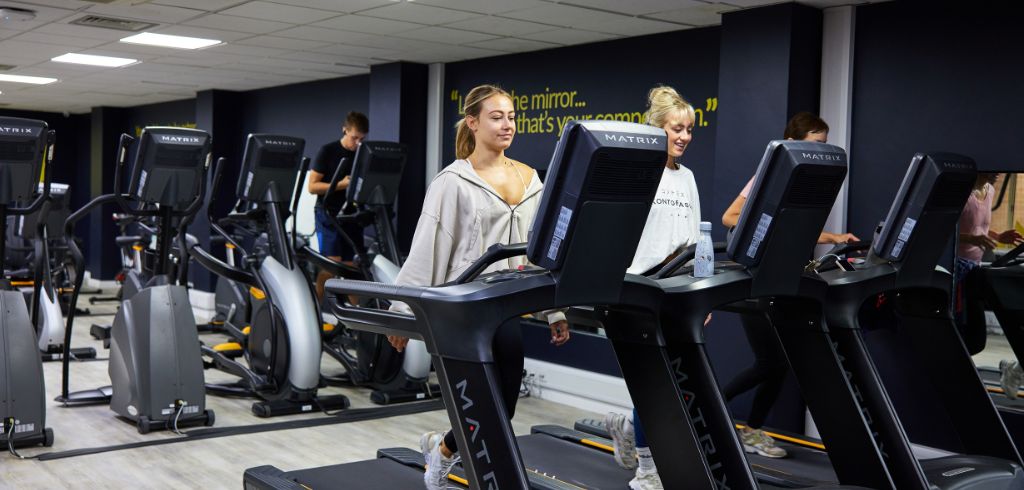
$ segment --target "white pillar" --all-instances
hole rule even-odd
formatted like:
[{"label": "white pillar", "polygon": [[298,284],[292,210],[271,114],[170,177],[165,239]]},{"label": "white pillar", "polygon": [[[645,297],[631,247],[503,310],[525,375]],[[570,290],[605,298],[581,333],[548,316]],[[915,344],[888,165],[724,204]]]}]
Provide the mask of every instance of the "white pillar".
[{"label": "white pillar", "polygon": [[442,99],[444,87],[444,63],[433,63],[428,66],[427,117],[426,126],[427,130],[426,141],[426,152],[425,187],[429,184],[440,170],[443,164],[441,160],[442,156],[443,132],[443,110]]}]

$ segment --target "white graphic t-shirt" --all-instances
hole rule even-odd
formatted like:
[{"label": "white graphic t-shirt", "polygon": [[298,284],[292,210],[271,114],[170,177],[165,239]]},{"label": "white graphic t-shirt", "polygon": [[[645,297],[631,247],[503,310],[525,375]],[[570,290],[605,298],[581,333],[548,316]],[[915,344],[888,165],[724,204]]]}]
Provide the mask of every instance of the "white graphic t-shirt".
[{"label": "white graphic t-shirt", "polygon": [[693,173],[685,167],[679,165],[678,169],[665,168],[636,253],[628,272],[638,274],[646,272],[663,262],[668,256],[687,246],[695,243],[699,237],[700,210],[699,197]]}]

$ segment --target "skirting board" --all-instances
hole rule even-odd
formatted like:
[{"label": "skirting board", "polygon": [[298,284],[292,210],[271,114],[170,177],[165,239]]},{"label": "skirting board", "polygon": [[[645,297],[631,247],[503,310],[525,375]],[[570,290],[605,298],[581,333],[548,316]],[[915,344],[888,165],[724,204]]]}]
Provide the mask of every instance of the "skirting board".
[{"label": "skirting board", "polygon": [[625,383],[622,378],[592,372],[551,363],[526,357],[524,367],[527,376],[525,381],[530,390],[531,396],[560,403],[600,414],[611,411],[625,413],[632,411],[632,404]]}]

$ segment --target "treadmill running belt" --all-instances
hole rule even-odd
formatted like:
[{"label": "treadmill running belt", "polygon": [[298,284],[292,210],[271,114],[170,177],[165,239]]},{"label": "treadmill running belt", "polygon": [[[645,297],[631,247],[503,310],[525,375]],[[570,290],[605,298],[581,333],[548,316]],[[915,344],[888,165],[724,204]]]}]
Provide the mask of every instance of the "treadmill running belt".
[{"label": "treadmill running belt", "polygon": [[629,481],[635,476],[635,472],[619,467],[610,453],[542,434],[532,434],[516,438],[519,446],[526,468],[545,474],[566,483],[588,489],[626,489]]},{"label": "treadmill running belt", "polygon": [[811,486],[830,485],[835,485],[837,478],[827,454],[821,451],[778,441],[778,446],[786,450],[789,455],[785,458],[769,458],[754,454],[747,454],[747,459],[760,481],[791,488],[802,488]]},{"label": "treadmill running belt", "polygon": [[397,463],[392,460],[384,458],[375,459],[289,472],[286,473],[286,478],[293,480],[313,490],[322,490],[340,488],[359,488],[363,490],[381,490],[414,489],[423,488],[423,471]]},{"label": "treadmill running belt", "polygon": [[997,407],[1001,409],[1009,409],[1024,412],[1024,397],[1020,396],[1015,399],[1008,399],[1002,392],[1000,381],[1000,372],[996,369],[986,367],[978,368],[979,374]]}]

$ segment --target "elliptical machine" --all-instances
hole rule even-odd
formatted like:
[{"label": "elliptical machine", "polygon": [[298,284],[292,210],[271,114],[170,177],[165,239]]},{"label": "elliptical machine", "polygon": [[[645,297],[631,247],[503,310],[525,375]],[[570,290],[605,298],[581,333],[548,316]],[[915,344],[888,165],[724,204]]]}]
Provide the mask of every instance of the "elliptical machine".
[{"label": "elliptical machine", "polygon": [[[349,404],[348,398],[342,395],[321,397],[316,395],[320,384],[321,320],[312,285],[295,261],[293,246],[285,229],[288,199],[295,193],[300,164],[307,165],[303,158],[304,140],[287,136],[250,134],[247,140],[236,190],[237,196],[244,204],[245,213],[234,213],[220,220],[211,220],[211,227],[242,254],[240,267],[230,265],[208,253],[198,244],[189,245],[188,252],[201,265],[219,276],[248,286],[253,296],[250,330],[243,345],[231,345],[247,360],[247,366],[233,359],[228,349],[204,346],[201,353],[211,359],[209,365],[241,378],[237,383],[226,385],[209,384],[206,389],[213,395],[259,397],[263,400],[251,405],[255,416],[264,417],[346,408]],[[250,222],[266,234],[267,246],[254,253],[248,253],[219,225],[234,221]],[[222,165],[217,165],[213,188],[219,188]]]},{"label": "elliptical machine", "polygon": [[[214,425],[214,412],[206,409],[203,369],[194,317],[185,284],[184,266],[173,262],[173,231],[195,214],[202,205],[210,159],[211,137],[204,131],[178,128],[146,127],[140,136],[128,194],[121,193],[122,176],[129,144],[135,139],[122,134],[114,179],[114,193],[98,197],[69,217],[65,226],[66,240],[77,270],[84,270],[84,257],[72,238],[75,223],[102,204],[116,203],[124,213],[138,217],[156,216],[158,235],[153,275],[141,290],[122,302],[112,325],[109,371],[112,387],[70,393],[68,352],[74,319],[74,307],[77,302],[83,274],[78,274],[65,330],[62,394],[56,400],[66,406],[105,403],[121,417],[135,422],[140,434],[164,427],[177,431],[179,427],[198,424]],[[183,240],[184,226],[180,226],[179,240]]]},{"label": "elliptical machine", "polygon": [[[390,210],[394,204],[407,157],[406,145],[400,143],[383,141],[366,141],[359,146],[354,157],[350,182],[341,214],[328,212],[332,225],[357,253],[355,264],[362,276],[354,278],[393,285],[402,262],[391,220]],[[337,384],[372,388],[371,401],[383,405],[436,397],[440,395],[440,386],[429,383],[430,357],[423,342],[412,338],[403,353],[392,348],[384,335],[345,328],[325,329],[323,343],[325,352],[340,363],[347,372],[341,376],[326,379]],[[342,223],[354,223],[364,227],[372,224],[376,235],[376,243],[370,248],[364,246],[362,237],[351,237],[346,234]],[[344,165],[339,164],[321,204],[331,202]],[[375,307],[387,309],[386,300],[374,299]],[[354,277],[338,274],[350,279]]]},{"label": "elliptical machine", "polygon": [[[4,117],[0,119],[0,218],[0,275],[0,336],[0,415],[4,424],[0,440],[13,453],[15,447],[38,445],[51,446],[53,442],[53,430],[45,427],[45,393],[42,363],[36,345],[37,339],[23,294],[10,285],[4,266],[6,248],[7,216],[23,216],[38,211],[49,196],[54,134],[43,121]],[[45,171],[42,193],[34,194],[40,173]],[[26,207],[10,207],[11,202],[26,202],[31,198],[31,203]]]}]

